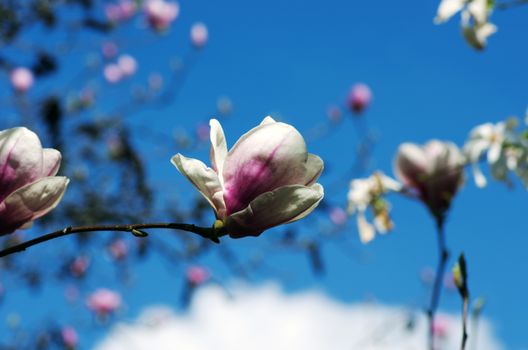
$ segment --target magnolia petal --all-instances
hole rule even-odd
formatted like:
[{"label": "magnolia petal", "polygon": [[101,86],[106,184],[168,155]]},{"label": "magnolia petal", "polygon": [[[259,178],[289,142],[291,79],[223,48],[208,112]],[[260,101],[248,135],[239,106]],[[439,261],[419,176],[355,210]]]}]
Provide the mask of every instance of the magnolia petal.
[{"label": "magnolia petal", "polygon": [[486,139],[475,139],[471,140],[465,144],[463,150],[465,154],[468,159],[468,161],[473,163],[479,161],[482,155],[490,146],[490,142]]},{"label": "magnolia petal", "polygon": [[32,221],[46,214],[57,206],[63,196],[69,181],[66,177],[61,177],[54,176],[50,177],[45,177],[24,186],[11,193],[0,205],[0,235],[4,235],[24,226],[27,222]]},{"label": "magnolia petal", "polygon": [[396,175],[401,181],[407,185],[412,185],[424,174],[428,172],[428,167],[429,167],[426,156],[423,150],[415,144],[409,143],[402,143],[399,148],[394,163],[394,171]]},{"label": "magnolia petal", "polygon": [[313,211],[324,195],[323,187],[317,183],[309,187],[298,185],[283,186],[272,191],[261,194],[250,203],[246,208],[227,217],[226,224],[227,231],[231,237],[238,238],[248,236],[258,236],[265,230],[275,226],[295,221],[300,219]]},{"label": "magnolia petal", "polygon": [[442,0],[439,6],[437,11],[437,15],[434,20],[434,24],[439,24],[444,22],[450,19],[454,15],[458,12],[464,7],[466,0]]},{"label": "magnolia petal", "polygon": [[308,154],[305,167],[306,167],[305,177],[304,180],[301,180],[301,185],[303,182],[306,186],[310,186],[315,183],[320,176],[324,168],[324,163],[322,159],[318,156],[313,154]]},{"label": "magnolia petal", "polygon": [[481,170],[477,163],[472,163],[472,171],[475,183],[477,187],[482,188],[486,186],[487,185],[487,181]]},{"label": "magnolia petal", "polygon": [[290,125],[278,122],[271,122],[271,117],[268,121],[258,126],[242,136],[228,153],[223,172],[225,193],[224,197],[228,214],[234,213],[247,207],[249,203],[259,195],[287,185],[309,185],[316,181],[322,170],[322,161],[316,156],[308,155],[303,137],[295,128]]},{"label": "magnolia petal", "polygon": [[6,198],[14,190],[34,181],[42,176],[42,166],[43,162],[42,147],[39,139],[37,135],[25,127],[19,127],[10,129],[0,132],[0,201]]},{"label": "magnolia petal", "polygon": [[360,241],[364,244],[368,243],[374,239],[375,235],[375,229],[373,225],[368,222],[365,216],[364,212],[359,212],[357,218],[357,222],[359,234]]},{"label": "magnolia petal", "polygon": [[276,122],[271,116],[266,116],[262,121],[260,124],[260,125],[264,125],[273,123],[277,123]]},{"label": "magnolia petal", "polygon": [[220,213],[225,213],[225,205],[223,200],[223,196],[217,193],[222,193],[222,187],[219,178],[214,170],[208,167],[202,162],[196,159],[188,158],[178,153],[171,158],[171,162],[179,171],[183,175],[193,184],[209,203],[213,208],[216,214],[217,218],[221,218]]},{"label": "magnolia petal", "polygon": [[488,0],[473,0],[468,4],[467,9],[468,11],[476,22],[479,24],[483,24],[487,22],[488,16]]},{"label": "magnolia petal", "polygon": [[60,151],[53,149],[43,149],[43,159],[42,176],[55,176],[59,169],[62,157]]},{"label": "magnolia petal", "polygon": [[496,142],[492,143],[490,148],[489,148],[487,156],[488,160],[488,163],[493,164],[499,161],[499,158],[501,158],[502,152],[502,144],[500,143]]},{"label": "magnolia petal", "polygon": [[228,152],[227,145],[224,132],[220,123],[215,119],[211,119],[209,125],[210,123],[210,139],[211,143],[210,156],[211,163],[213,168],[219,176],[220,183],[223,183],[223,179],[221,175],[223,171],[224,163]]},{"label": "magnolia petal", "polygon": [[478,50],[482,50],[486,47],[487,43],[487,38],[493,34],[497,32],[497,27],[493,24],[488,22],[484,23],[470,23],[470,16],[468,12],[464,11],[462,14],[462,33],[467,43],[475,49]]}]

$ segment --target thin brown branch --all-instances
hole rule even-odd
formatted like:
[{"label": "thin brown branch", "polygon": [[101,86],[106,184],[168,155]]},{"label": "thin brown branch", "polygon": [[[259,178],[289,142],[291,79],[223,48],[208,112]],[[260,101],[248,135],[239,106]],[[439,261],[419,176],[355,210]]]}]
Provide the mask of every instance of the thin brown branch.
[{"label": "thin brown branch", "polygon": [[76,233],[109,231],[110,232],[120,231],[121,232],[127,232],[139,237],[143,237],[148,236],[144,229],[172,229],[190,232],[219,244],[219,237],[225,234],[216,229],[207,227],[199,227],[192,224],[174,223],[140,223],[138,224],[112,225],[99,225],[89,226],[69,227],[43,235],[27,241],[10,247],[0,251],[0,258],[12,254],[23,251],[30,247],[47,241]]}]

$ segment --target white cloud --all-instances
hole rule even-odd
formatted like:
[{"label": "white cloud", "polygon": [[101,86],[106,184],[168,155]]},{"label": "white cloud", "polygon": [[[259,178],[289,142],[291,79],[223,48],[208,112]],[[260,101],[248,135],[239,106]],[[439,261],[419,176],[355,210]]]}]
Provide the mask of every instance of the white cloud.
[{"label": "white cloud", "polygon": [[[422,350],[426,348],[426,318],[418,312],[414,316],[414,328],[407,327],[413,315],[404,308],[365,303],[349,304],[336,301],[316,291],[290,295],[282,292],[277,286],[269,285],[264,287],[252,288],[240,286],[234,287],[230,295],[218,287],[205,287],[195,295],[194,303],[187,314],[177,314],[167,306],[148,307],[134,323],[116,325],[103,340],[96,346],[96,350],[270,350],[319,350],[323,349],[342,350]],[[459,349],[461,321],[458,316],[441,313],[440,317],[446,325],[446,336],[441,339],[444,349]],[[478,350],[500,350],[504,348],[496,338],[489,322],[483,319],[479,325]],[[470,342],[476,339],[470,335]]]}]

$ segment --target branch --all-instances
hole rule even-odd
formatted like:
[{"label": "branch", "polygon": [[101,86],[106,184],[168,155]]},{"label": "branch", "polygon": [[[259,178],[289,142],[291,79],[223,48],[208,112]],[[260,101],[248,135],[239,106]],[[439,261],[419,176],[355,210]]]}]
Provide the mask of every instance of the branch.
[{"label": "branch", "polygon": [[172,229],[190,232],[198,235],[215,243],[220,243],[219,237],[227,234],[220,228],[210,227],[200,227],[192,224],[174,223],[142,223],[140,224],[114,225],[103,225],[89,226],[69,227],[43,235],[25,242],[15,245],[0,251],[0,258],[19,252],[23,251],[30,247],[50,240],[77,233],[105,231],[114,231],[127,232],[139,237],[145,237],[149,234],[143,231],[145,229]]},{"label": "branch", "polygon": [[443,279],[446,265],[449,255],[445,242],[444,225],[444,217],[437,217],[437,232],[439,255],[439,261],[436,272],[430,304],[427,313],[429,325],[429,349],[434,350],[434,318],[438,307],[441,294]]},{"label": "branch", "polygon": [[495,8],[500,10],[504,10],[528,4],[528,0],[513,0],[511,1],[510,1],[499,3],[495,5]]}]

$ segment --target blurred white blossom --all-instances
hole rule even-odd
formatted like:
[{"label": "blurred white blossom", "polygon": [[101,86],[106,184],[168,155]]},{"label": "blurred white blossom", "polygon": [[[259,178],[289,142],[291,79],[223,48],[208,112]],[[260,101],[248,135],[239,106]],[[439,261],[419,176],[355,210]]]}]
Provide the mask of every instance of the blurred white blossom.
[{"label": "blurred white blossom", "polygon": [[[357,213],[357,221],[360,239],[362,243],[367,243],[374,238],[376,231],[383,234],[392,229],[393,225],[392,221],[389,216],[390,206],[382,197],[387,193],[393,191],[398,192],[402,190],[402,185],[397,181],[387,176],[380,172],[377,172],[367,178],[351,180],[350,189],[348,193],[348,210],[350,214]],[[372,207],[374,219],[374,224],[370,223],[366,217],[366,212],[369,207]]]}]

